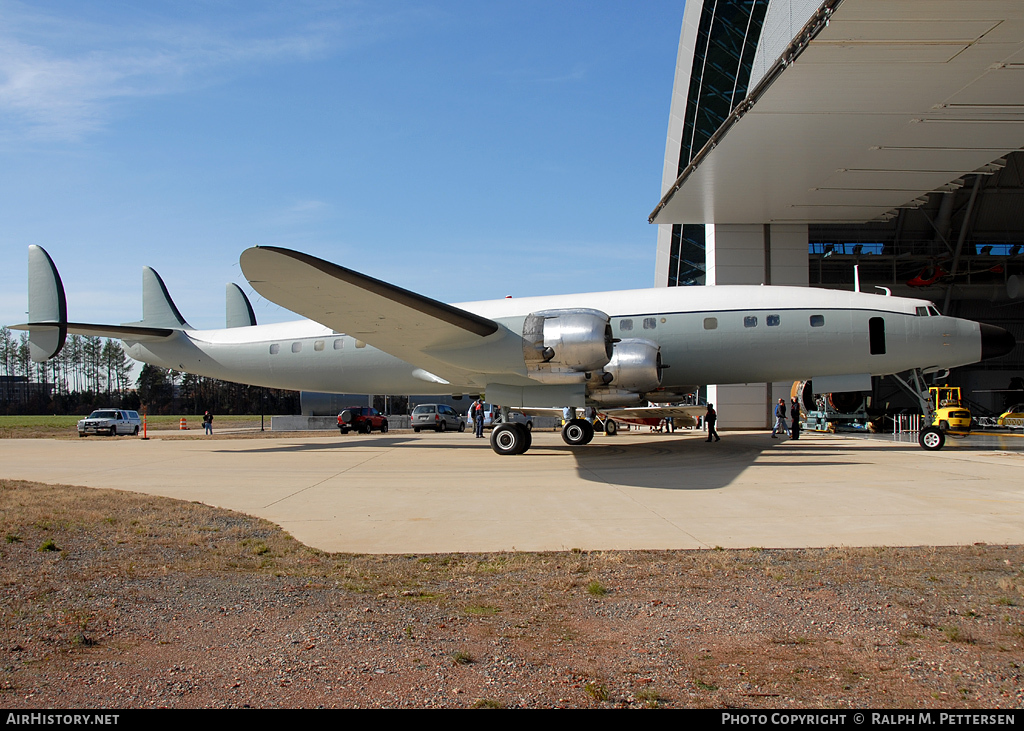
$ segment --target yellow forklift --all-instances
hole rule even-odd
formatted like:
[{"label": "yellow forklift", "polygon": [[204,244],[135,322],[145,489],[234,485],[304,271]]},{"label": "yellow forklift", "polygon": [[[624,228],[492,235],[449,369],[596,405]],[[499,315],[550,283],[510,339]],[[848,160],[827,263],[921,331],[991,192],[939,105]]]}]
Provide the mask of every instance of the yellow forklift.
[{"label": "yellow forklift", "polygon": [[931,386],[928,391],[934,414],[932,425],[939,428],[944,432],[965,433],[971,432],[972,416],[961,395],[961,387],[953,386]]}]

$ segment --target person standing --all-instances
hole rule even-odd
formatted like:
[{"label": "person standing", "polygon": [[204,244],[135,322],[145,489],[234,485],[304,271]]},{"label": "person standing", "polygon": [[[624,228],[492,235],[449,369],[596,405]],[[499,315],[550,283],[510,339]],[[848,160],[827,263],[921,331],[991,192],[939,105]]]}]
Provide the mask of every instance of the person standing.
[{"label": "person standing", "polygon": [[716,430],[717,414],[713,407],[713,403],[708,403],[706,413],[704,417],[704,422],[707,428],[708,434],[707,442],[711,442],[713,437],[716,442],[721,440]]},{"label": "person standing", "polygon": [[789,435],[789,430],[786,424],[787,411],[784,399],[780,398],[774,410],[775,424],[771,433],[771,438],[775,439],[778,431]]},{"label": "person standing", "polygon": [[212,426],[213,416],[208,409],[204,414],[203,419],[204,431],[206,435],[212,435]]},{"label": "person standing", "polygon": [[800,406],[799,402],[795,397],[791,401],[790,411],[791,423],[791,433],[792,439],[796,440],[799,439],[800,425]]},{"label": "person standing", "polygon": [[476,438],[483,438],[484,414],[484,408],[483,403],[479,397],[478,398],[471,407],[471,413],[474,424],[474,429]]}]

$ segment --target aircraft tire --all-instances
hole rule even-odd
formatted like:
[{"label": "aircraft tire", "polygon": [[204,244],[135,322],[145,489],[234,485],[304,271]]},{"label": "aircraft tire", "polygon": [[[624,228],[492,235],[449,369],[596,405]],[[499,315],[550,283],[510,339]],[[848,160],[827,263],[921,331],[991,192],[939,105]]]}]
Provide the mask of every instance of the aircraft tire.
[{"label": "aircraft tire", "polygon": [[608,436],[613,436],[617,434],[618,430],[617,424],[611,419],[607,419],[605,423],[605,434]]},{"label": "aircraft tire", "polygon": [[523,437],[525,445],[521,453],[524,453],[532,447],[532,432],[528,426],[523,424],[515,423],[514,425],[520,432]]},{"label": "aircraft tire", "polygon": [[939,427],[928,427],[921,430],[919,436],[919,445],[924,449],[928,451],[937,451],[943,448],[945,441],[945,434]]},{"label": "aircraft tire", "polygon": [[586,435],[585,442],[584,440],[583,444],[589,444],[593,440],[596,431],[592,423],[589,421],[584,420]]},{"label": "aircraft tire", "polygon": [[500,424],[492,430],[490,441],[493,451],[500,455],[514,455],[521,454],[526,451],[528,445],[522,431],[514,424]]},{"label": "aircraft tire", "polygon": [[[593,427],[586,420],[580,419],[572,419],[563,426],[562,433],[563,441],[571,446],[584,445],[588,443],[593,437]],[[590,427],[588,432],[587,427]]]}]

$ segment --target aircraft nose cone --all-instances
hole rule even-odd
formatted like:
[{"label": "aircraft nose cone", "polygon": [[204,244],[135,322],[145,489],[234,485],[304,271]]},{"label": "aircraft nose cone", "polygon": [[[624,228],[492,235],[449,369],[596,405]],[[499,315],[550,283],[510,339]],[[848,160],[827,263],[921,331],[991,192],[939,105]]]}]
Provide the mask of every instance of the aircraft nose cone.
[{"label": "aircraft nose cone", "polygon": [[982,323],[980,326],[981,330],[982,348],[982,360],[999,357],[1007,354],[1013,350],[1016,345],[1015,339],[1011,333],[1004,329],[996,326]]}]

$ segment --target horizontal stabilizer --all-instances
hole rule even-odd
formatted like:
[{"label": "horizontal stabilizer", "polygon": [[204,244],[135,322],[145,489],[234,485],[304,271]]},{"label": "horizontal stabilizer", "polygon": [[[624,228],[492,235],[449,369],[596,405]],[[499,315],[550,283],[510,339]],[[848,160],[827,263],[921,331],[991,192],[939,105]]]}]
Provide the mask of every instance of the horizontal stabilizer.
[{"label": "horizontal stabilizer", "polygon": [[58,354],[63,347],[66,337],[67,314],[65,294],[60,276],[52,260],[42,247],[31,245],[29,249],[28,274],[29,320],[36,326],[23,329],[29,329],[29,341],[30,357],[33,362],[44,362]]},{"label": "horizontal stabilizer", "polygon": [[226,286],[226,327],[231,328],[255,326],[257,323],[255,315],[249,300],[241,288],[236,284],[229,282]]},{"label": "horizontal stabilizer", "polygon": [[[63,323],[63,328],[66,333],[138,341],[160,340],[172,336],[176,330],[171,328],[156,328],[137,325],[115,325],[84,323]],[[51,323],[41,322],[32,322],[9,326],[13,330],[27,330],[31,333],[37,331],[56,330],[57,326]]]},{"label": "horizontal stabilizer", "polygon": [[505,329],[491,320],[308,255],[277,247],[254,247],[243,252],[240,261],[243,272],[255,290],[270,301],[340,332],[345,333],[404,360],[437,374],[428,350],[470,348],[482,344],[484,339]]}]

